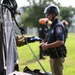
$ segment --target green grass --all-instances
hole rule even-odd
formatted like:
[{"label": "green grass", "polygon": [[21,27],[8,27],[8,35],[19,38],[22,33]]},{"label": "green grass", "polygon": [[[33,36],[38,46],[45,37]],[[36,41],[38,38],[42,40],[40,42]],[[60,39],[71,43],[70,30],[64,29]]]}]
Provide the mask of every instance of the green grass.
[{"label": "green grass", "polygon": [[[65,60],[64,67],[64,75],[75,75],[75,33],[69,33],[68,36],[66,44],[67,48],[67,56]],[[20,71],[23,71],[24,67],[27,66],[31,69],[33,70],[36,69],[41,69],[39,70],[44,71],[42,69],[36,60],[34,56],[28,46],[29,45],[25,45],[21,47],[18,47],[19,62]],[[35,42],[33,43],[29,43],[30,47],[31,47],[38,58],[39,58],[39,42]],[[43,66],[46,70],[48,72],[50,72],[49,58],[48,56],[44,56],[47,58],[44,60],[39,60]]]},{"label": "green grass", "polygon": [[68,51],[67,56],[64,66],[64,75],[75,75],[75,34],[69,34],[66,44],[67,48],[67,53]]}]

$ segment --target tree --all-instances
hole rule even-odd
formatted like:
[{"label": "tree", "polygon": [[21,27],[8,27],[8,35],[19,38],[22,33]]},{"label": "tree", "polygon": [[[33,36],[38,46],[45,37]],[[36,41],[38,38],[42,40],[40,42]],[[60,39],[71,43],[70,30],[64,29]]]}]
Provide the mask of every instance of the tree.
[{"label": "tree", "polygon": [[21,16],[21,23],[22,23],[26,26],[38,26],[39,22],[38,24],[39,19],[45,17],[44,12],[44,8],[48,5],[49,5],[54,1],[52,0],[37,0],[39,1],[35,0],[26,0],[29,2],[30,6],[29,7],[25,7],[25,10],[23,6],[23,9],[25,13]]},{"label": "tree", "polygon": [[71,7],[73,6],[66,7],[62,7],[60,3],[56,1],[56,2],[53,0],[26,0],[28,1],[30,5],[27,7],[23,7],[22,9],[24,10],[24,14],[22,14],[21,19],[21,24],[24,24],[24,26],[36,26],[37,27],[39,23],[39,21],[38,23],[39,19],[45,17],[44,12],[45,7],[53,3],[53,4],[57,5],[60,9],[60,17],[59,17],[62,21],[64,19],[68,21],[69,23],[69,27],[70,27],[72,23],[72,19],[74,15],[75,11],[75,8]]},{"label": "tree", "polygon": [[69,25],[68,26],[69,28],[72,24],[72,19],[75,13],[75,8],[74,8],[71,6],[67,7],[62,7],[60,8],[60,12],[61,20],[63,20],[63,19],[68,21]]}]

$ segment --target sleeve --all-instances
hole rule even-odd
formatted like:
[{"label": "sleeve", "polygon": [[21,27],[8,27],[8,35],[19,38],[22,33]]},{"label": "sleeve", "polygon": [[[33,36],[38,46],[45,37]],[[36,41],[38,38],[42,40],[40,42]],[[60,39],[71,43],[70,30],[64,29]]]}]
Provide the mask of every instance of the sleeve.
[{"label": "sleeve", "polygon": [[44,39],[45,38],[44,27],[40,25],[38,28],[39,36],[40,38]]},{"label": "sleeve", "polygon": [[64,41],[64,31],[63,27],[59,25],[59,27],[58,25],[55,29],[56,36],[56,40]]}]

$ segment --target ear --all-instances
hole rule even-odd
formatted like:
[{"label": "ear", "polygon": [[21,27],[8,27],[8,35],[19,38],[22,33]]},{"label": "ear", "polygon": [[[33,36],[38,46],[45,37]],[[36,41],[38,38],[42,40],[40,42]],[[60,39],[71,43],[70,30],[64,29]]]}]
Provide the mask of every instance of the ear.
[{"label": "ear", "polygon": [[54,13],[52,13],[53,17],[55,17],[57,15]]}]

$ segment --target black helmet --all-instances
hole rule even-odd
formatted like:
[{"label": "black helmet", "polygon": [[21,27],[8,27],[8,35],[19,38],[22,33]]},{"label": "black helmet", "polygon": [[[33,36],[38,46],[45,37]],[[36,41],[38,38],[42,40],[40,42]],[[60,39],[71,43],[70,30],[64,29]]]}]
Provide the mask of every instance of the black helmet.
[{"label": "black helmet", "polygon": [[44,11],[45,14],[54,13],[57,15],[59,14],[59,8],[58,7],[54,5],[49,5],[51,6],[47,6]]}]

